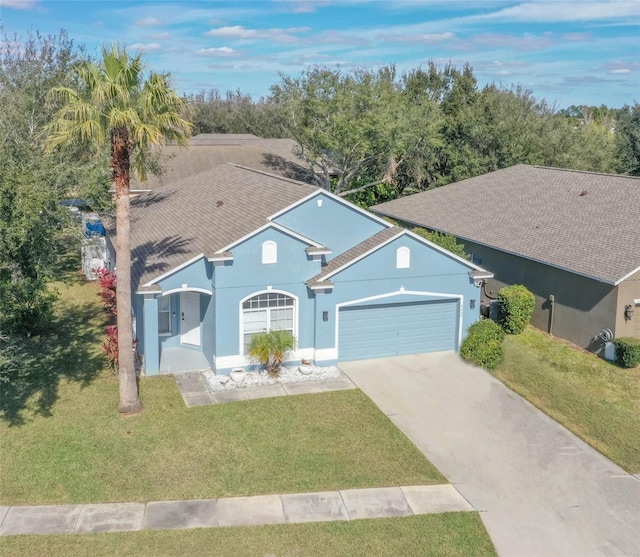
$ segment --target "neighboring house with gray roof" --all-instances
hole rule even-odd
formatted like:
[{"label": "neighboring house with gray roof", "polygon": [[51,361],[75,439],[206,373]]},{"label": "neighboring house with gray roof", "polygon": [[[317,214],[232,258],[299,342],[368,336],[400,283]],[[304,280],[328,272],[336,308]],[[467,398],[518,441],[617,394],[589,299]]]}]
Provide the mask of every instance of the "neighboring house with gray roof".
[{"label": "neighboring house with gray roof", "polygon": [[168,185],[172,185],[177,181],[226,163],[232,163],[290,178],[306,182],[312,182],[312,176],[304,161],[297,156],[297,143],[290,139],[265,139],[251,134],[200,134],[191,138],[188,146],[180,147],[173,145],[164,146],[158,151],[159,161],[162,171],[159,176],[149,175],[145,183],[132,178],[131,190],[157,189]]},{"label": "neighboring house with gray roof", "polygon": [[640,337],[640,178],[524,165],[508,168],[375,206],[373,212],[391,217],[405,224],[453,234],[460,240],[476,262],[494,273],[494,278],[488,280],[484,290],[484,300],[494,298],[501,287],[510,284],[523,284],[535,294],[537,303],[532,322],[536,327],[595,351],[602,348],[601,331],[609,328],[616,337],[631,336]]},{"label": "neighboring house with gray roof", "polygon": [[481,278],[493,276],[481,268],[322,189],[276,175],[233,164],[227,164],[192,175],[136,197],[131,204],[132,280],[136,332],[147,375],[210,368],[219,373],[254,365],[248,354],[249,341],[256,332],[271,329],[287,329],[297,338],[297,349],[287,357],[292,361],[306,358],[322,366],[344,360],[457,349],[468,327],[479,318]]}]

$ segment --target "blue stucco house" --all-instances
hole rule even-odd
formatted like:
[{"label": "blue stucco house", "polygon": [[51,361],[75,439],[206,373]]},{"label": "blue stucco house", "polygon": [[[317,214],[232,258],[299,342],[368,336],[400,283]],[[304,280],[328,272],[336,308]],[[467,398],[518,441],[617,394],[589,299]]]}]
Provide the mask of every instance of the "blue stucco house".
[{"label": "blue stucco house", "polygon": [[339,361],[424,352],[457,349],[469,325],[479,318],[480,282],[491,275],[475,265],[318,187],[232,164],[226,164],[150,191],[132,200],[131,215],[134,328],[147,375],[212,368],[218,373],[254,365],[246,350],[254,332],[270,329],[287,329],[297,338],[297,350],[289,355],[290,362],[306,358],[318,365],[330,365]]}]

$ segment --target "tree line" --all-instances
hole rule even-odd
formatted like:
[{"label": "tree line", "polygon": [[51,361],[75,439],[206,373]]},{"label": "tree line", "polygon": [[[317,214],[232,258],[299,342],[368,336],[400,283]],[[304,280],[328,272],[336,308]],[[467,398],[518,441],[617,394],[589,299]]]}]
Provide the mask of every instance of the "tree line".
[{"label": "tree line", "polygon": [[193,109],[193,122],[196,133],[251,133],[264,137],[287,137],[295,139],[300,146],[298,154],[311,167],[317,184],[341,193],[369,183],[377,185],[354,198],[364,204],[414,191],[435,187],[520,163],[611,173],[640,174],[640,105],[636,103],[620,108],[574,106],[560,110],[519,86],[509,87],[492,83],[480,88],[471,66],[437,65],[431,61],[427,66],[400,73],[392,65],[374,69],[343,70],[339,68],[311,67],[294,76],[282,74],[270,89],[270,95],[256,100],[238,90],[222,95],[215,89],[187,97]]}]

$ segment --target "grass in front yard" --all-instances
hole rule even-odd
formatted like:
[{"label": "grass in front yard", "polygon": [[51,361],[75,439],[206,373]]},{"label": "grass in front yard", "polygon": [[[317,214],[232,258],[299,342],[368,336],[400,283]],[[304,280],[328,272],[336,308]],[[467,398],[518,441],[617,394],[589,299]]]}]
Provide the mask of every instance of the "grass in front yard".
[{"label": "grass in front yard", "polygon": [[[0,502],[5,505],[161,500],[312,491],[366,487],[442,483],[446,480],[360,390],[284,397],[186,409],[172,377],[145,378],[141,382],[141,397],[146,405],[143,414],[123,419],[116,414],[118,381],[107,372],[96,373],[102,331],[99,301],[93,284],[76,283],[61,289],[61,315],[82,310],[79,321],[65,320],[56,337],[70,344],[55,348],[49,341],[38,341],[37,347],[55,350],[55,358],[42,353],[43,361],[36,370],[25,370],[35,388],[12,399],[0,421],[0,442],[3,454],[0,481]],[[41,405],[42,393],[46,394],[46,405]]]},{"label": "grass in front yard", "polygon": [[5,538],[0,541],[0,549],[4,557],[28,555],[52,555],[104,557],[123,555],[150,556],[156,557],[180,555],[205,556],[256,556],[275,555],[279,557],[296,556],[338,556],[365,557],[383,555],[438,556],[449,557],[494,556],[496,553],[477,513],[448,513],[442,514],[372,520],[251,527],[153,531],[88,535],[20,536]]},{"label": "grass in front yard", "polygon": [[630,473],[640,473],[640,371],[620,368],[592,354],[583,352],[530,327],[520,335],[508,335],[504,343],[505,359],[493,373],[500,380]]}]

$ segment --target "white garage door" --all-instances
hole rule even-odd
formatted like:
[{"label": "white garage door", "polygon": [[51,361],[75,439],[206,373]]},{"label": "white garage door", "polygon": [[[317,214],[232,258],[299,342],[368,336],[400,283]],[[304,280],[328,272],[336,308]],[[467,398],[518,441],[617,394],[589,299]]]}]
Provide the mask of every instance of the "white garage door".
[{"label": "white garage door", "polygon": [[348,307],[341,308],[339,314],[338,358],[343,361],[447,350],[455,350],[458,327],[458,300],[440,300],[435,301]]}]

